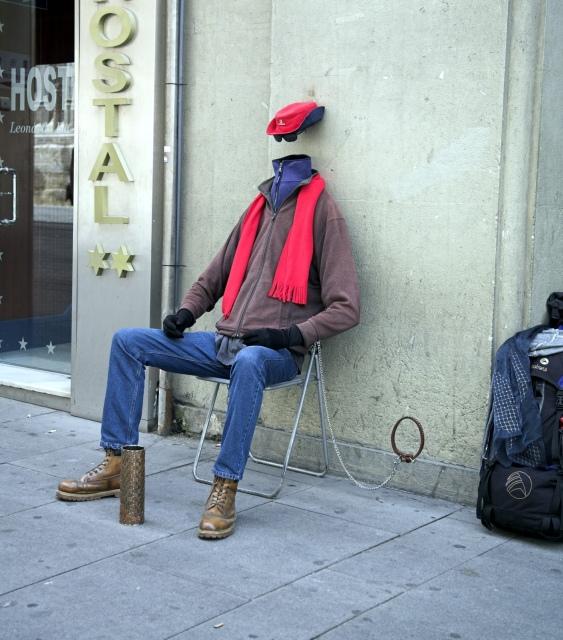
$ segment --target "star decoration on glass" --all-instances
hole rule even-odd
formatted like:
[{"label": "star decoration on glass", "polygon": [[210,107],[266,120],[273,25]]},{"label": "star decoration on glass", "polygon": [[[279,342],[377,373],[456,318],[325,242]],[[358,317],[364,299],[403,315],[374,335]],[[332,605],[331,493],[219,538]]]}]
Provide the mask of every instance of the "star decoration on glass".
[{"label": "star decoration on glass", "polygon": [[111,255],[110,252],[106,252],[100,244],[96,244],[95,249],[88,251],[89,255],[89,265],[94,271],[96,276],[102,275],[104,270],[106,270],[110,268],[107,261]]},{"label": "star decoration on glass", "polygon": [[55,345],[52,344],[52,341],[50,341],[50,342],[46,347],[48,351],[48,355],[50,354],[54,354],[55,349]]},{"label": "star decoration on glass", "polygon": [[20,342],[19,340],[20,350],[27,351],[27,346],[28,342],[26,342],[24,337],[23,336]]},{"label": "star decoration on glass", "polygon": [[121,245],[118,251],[112,253],[112,269],[115,269],[120,278],[126,277],[127,273],[135,270],[132,264],[136,254],[130,254],[126,246],[125,245]]}]

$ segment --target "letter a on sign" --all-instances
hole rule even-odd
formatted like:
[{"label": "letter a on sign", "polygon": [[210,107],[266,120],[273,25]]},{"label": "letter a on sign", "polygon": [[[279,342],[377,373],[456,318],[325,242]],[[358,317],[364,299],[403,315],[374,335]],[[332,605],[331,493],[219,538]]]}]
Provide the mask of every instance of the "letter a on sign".
[{"label": "letter a on sign", "polygon": [[103,143],[89,177],[89,180],[94,181],[102,180],[105,173],[113,173],[117,175],[120,181],[125,182],[132,182],[133,178],[127,166],[124,158],[117,143]]}]

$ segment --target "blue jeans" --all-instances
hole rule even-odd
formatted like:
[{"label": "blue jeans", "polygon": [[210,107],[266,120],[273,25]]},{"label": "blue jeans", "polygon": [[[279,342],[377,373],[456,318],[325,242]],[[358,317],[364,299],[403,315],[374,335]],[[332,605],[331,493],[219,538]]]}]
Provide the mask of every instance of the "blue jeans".
[{"label": "blue jeans", "polygon": [[145,372],[145,367],[150,366],[174,373],[230,378],[226,418],[223,430],[221,448],[213,469],[214,475],[240,481],[244,471],[261,406],[264,388],[269,385],[289,380],[297,375],[298,369],[295,361],[289,350],[283,349],[278,351],[260,346],[248,346],[238,352],[232,366],[227,366],[216,360],[215,337],[213,332],[200,332],[186,333],[181,339],[170,339],[159,329],[121,329],[114,334],[111,349],[108,376],[101,431],[101,447],[119,449],[122,445],[137,444],[142,407]]}]

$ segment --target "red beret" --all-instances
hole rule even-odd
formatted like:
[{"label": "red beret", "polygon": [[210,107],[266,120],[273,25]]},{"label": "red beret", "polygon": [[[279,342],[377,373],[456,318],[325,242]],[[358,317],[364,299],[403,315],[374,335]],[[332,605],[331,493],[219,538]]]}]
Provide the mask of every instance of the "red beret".
[{"label": "red beret", "polygon": [[319,107],[315,101],[308,101],[306,102],[297,102],[286,105],[278,111],[268,125],[266,132],[269,135],[282,135],[295,132],[299,129],[309,114]]}]

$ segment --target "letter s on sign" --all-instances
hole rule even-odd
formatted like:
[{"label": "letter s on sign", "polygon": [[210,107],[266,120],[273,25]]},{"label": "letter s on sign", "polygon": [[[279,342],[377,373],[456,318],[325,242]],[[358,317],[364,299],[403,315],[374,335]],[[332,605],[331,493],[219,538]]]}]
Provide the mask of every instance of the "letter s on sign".
[{"label": "letter s on sign", "polygon": [[131,65],[131,60],[127,55],[121,52],[104,52],[96,57],[95,62],[95,66],[102,79],[94,79],[93,84],[98,91],[105,93],[114,93],[123,91],[130,87],[132,79],[130,74],[123,69],[114,66],[110,66],[110,62],[120,65]]}]

